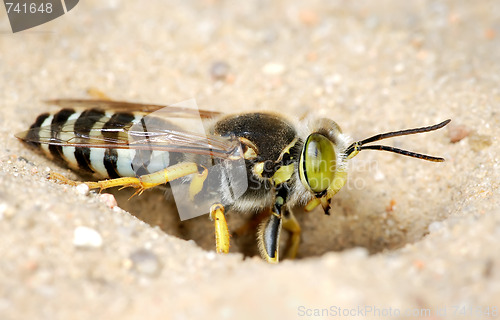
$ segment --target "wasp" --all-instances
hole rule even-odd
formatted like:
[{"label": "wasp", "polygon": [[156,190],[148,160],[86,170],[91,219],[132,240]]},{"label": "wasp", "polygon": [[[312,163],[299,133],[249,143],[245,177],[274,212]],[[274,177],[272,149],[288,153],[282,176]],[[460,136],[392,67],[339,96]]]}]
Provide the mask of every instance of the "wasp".
[{"label": "wasp", "polygon": [[[292,259],[296,256],[300,240],[301,229],[293,213],[293,207],[303,206],[307,212],[320,205],[328,215],[331,199],[347,182],[347,162],[363,150],[381,150],[435,162],[443,162],[443,158],[412,152],[389,146],[371,144],[382,139],[437,130],[448,124],[450,119],[430,126],[384,133],[352,143],[333,120],[322,118],[306,123],[294,122],[274,113],[256,112],[228,115],[212,111],[196,111],[181,107],[143,104],[108,100],[84,100],[66,99],[47,101],[62,108],[58,112],[41,114],[27,131],[17,134],[17,138],[40,150],[52,159],[60,161],[75,171],[93,175],[97,181],[84,182],[89,188],[102,190],[113,187],[136,187],[136,194],[160,185],[178,183],[186,200],[201,211],[198,215],[207,213],[214,222],[217,253],[229,253],[230,235],[225,217],[226,212],[262,214],[263,218],[258,228],[257,238],[259,251],[264,260],[273,263],[279,262],[280,233],[283,228],[291,233],[286,255]],[[206,136],[187,130],[179,125],[179,118],[191,118],[199,115],[206,125]],[[80,184],[55,173],[51,173],[51,177],[71,185]],[[224,170],[235,172],[230,179]],[[231,171],[237,162],[241,170]],[[152,116],[160,109],[164,112],[159,116]],[[202,208],[196,205],[202,202],[209,204]]]}]

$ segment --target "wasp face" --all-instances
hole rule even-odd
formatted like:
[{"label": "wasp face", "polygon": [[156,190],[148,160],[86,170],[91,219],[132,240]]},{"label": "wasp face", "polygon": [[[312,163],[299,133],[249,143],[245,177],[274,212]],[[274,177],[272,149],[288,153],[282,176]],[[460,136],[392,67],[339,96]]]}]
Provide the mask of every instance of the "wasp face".
[{"label": "wasp face", "polygon": [[302,150],[299,162],[299,171],[300,179],[304,186],[318,196],[323,196],[330,185],[331,185],[335,177],[337,167],[336,162],[336,153],[333,143],[326,137],[319,133],[311,133],[308,137],[305,142]]},{"label": "wasp face", "polygon": [[313,126],[310,126],[310,133],[304,141],[298,164],[298,171],[300,180],[305,189],[312,194],[312,198],[305,207],[308,212],[321,203],[321,205],[327,214],[330,200],[345,184],[347,178],[346,167],[346,160],[345,151],[348,145],[348,138],[341,131],[339,126],[332,120],[323,118],[313,122]]}]

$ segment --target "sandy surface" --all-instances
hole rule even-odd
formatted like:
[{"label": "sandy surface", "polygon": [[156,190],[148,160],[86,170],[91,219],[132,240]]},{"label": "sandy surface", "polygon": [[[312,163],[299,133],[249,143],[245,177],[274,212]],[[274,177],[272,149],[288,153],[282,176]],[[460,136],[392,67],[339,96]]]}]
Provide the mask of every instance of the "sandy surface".
[{"label": "sandy surface", "polygon": [[[203,318],[233,319],[280,318],[373,318],[483,319],[500,317],[500,225],[499,196],[500,166],[498,140],[500,133],[500,3],[496,1],[309,1],[242,2],[202,1],[87,1],[62,17],[30,31],[12,35],[5,12],[0,9],[0,82],[2,107],[0,121],[0,319],[180,319]],[[451,128],[424,135],[396,138],[388,144],[447,158],[445,163],[432,163],[381,152],[365,151],[351,161],[349,184],[335,197],[329,218],[318,211],[297,214],[304,232],[298,259],[270,266],[257,257],[254,232],[234,237],[230,255],[221,256],[214,254],[213,228],[206,215],[181,224],[173,204],[164,201],[162,191],[152,191],[127,203],[130,192],[116,193],[120,208],[111,208],[98,193],[82,194],[72,187],[58,185],[44,179],[49,169],[77,179],[72,173],[35,153],[13,138],[13,133],[27,129],[39,112],[58,110],[40,101],[52,98],[85,98],[87,88],[96,87],[115,99],[168,104],[195,98],[200,107],[225,112],[265,110],[283,111],[296,118],[308,112],[333,118],[356,140],[376,133],[433,124],[451,117]],[[226,81],[215,81],[209,72],[215,62],[224,62],[231,66]],[[233,231],[244,222],[245,217],[227,216]]]}]

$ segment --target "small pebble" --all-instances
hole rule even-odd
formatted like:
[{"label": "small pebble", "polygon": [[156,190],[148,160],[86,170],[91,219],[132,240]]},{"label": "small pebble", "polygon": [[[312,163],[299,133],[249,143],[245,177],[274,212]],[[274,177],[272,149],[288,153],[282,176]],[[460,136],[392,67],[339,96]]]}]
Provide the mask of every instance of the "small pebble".
[{"label": "small pebble", "polygon": [[132,267],[138,272],[145,275],[150,276],[156,276],[160,273],[161,269],[160,261],[156,255],[152,252],[146,249],[139,249],[131,253],[130,257],[129,257],[132,263]]},{"label": "small pebble", "polygon": [[90,188],[85,184],[83,183],[76,186],[76,188],[77,192],[82,195],[88,195],[90,190]]},{"label": "small pebble", "polygon": [[397,63],[394,67],[394,71],[397,73],[400,73],[404,71],[405,69],[405,65],[401,63]]},{"label": "small pebble", "polygon": [[216,257],[216,253],[214,251],[210,251],[206,253],[206,256],[208,260],[214,260]]},{"label": "small pebble", "polygon": [[455,143],[458,142],[466,137],[470,134],[470,130],[464,125],[453,125],[453,124],[448,127],[448,134],[451,143]]},{"label": "small pebble", "polygon": [[104,193],[100,195],[100,201],[106,204],[109,208],[113,208],[117,206],[117,202],[115,198],[112,194]]},{"label": "small pebble", "polygon": [[210,69],[210,73],[213,79],[217,81],[222,81],[226,80],[230,70],[230,65],[223,61],[218,61],[213,63]]},{"label": "small pebble", "polygon": [[94,229],[88,227],[82,226],[78,226],[74,231],[73,243],[75,247],[82,248],[98,248],[102,246],[103,240],[100,234]]},{"label": "small pebble", "polygon": [[361,259],[366,258],[369,254],[368,250],[366,248],[360,247],[355,247],[344,251],[343,254],[346,258],[347,257],[354,259]]},{"label": "small pebble", "polygon": [[443,223],[442,222],[434,221],[436,222],[432,222],[428,227],[428,229],[430,233],[435,232],[443,227]]},{"label": "small pebble", "polygon": [[272,63],[272,62],[264,65],[262,69],[262,72],[267,75],[281,75],[285,70],[285,66],[282,64],[276,63]]}]

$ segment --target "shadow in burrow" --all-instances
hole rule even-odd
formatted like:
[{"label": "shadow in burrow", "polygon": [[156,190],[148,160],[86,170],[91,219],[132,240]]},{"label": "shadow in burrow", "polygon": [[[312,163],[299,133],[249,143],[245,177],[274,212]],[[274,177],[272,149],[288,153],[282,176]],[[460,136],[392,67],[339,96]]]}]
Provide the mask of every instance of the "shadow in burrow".
[{"label": "shadow in burrow", "polygon": [[[306,212],[301,208],[294,208],[295,215],[302,229],[301,238],[297,259],[319,256],[332,251],[336,252],[355,247],[363,247],[371,254],[399,248],[416,239],[407,237],[409,233],[419,233],[422,238],[427,232],[420,230],[410,230],[416,224],[409,220],[401,219],[391,206],[394,200],[387,196],[373,195],[369,189],[341,191],[333,198],[329,215],[325,215],[322,209],[318,208],[310,212]],[[181,222],[174,202],[164,189],[153,189],[145,192],[140,196],[128,200],[133,190],[111,191],[115,196],[120,207],[152,226],[159,226],[165,233],[187,240],[193,240],[197,245],[206,250],[211,251],[215,250],[215,240],[214,225],[207,214]],[[226,216],[229,228],[232,234],[230,252],[240,252],[246,257],[259,256],[257,244],[257,226],[255,214],[240,214],[228,212]],[[281,232],[280,255],[284,256],[288,243],[289,233],[285,231]]]}]

